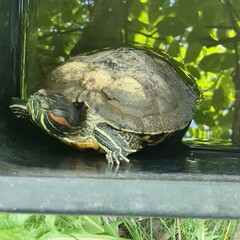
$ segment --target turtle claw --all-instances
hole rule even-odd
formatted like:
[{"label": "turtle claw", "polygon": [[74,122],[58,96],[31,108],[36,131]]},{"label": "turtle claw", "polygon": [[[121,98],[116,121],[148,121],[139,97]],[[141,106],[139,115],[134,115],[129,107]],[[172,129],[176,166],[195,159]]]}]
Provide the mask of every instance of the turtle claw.
[{"label": "turtle claw", "polygon": [[112,164],[117,163],[115,164],[120,165],[120,162],[123,161],[129,162],[129,159],[125,156],[123,154],[121,150],[118,150],[114,151],[110,151],[106,154],[106,158],[109,164]]}]

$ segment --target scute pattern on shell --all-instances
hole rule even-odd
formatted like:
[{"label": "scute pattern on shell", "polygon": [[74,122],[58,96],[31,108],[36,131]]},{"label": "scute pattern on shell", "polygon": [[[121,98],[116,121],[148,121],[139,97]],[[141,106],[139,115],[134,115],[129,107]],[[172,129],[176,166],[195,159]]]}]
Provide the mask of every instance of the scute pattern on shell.
[{"label": "scute pattern on shell", "polygon": [[190,85],[166,62],[141,50],[126,48],[106,50],[89,55],[78,56],[69,61],[57,68],[49,75],[48,88],[61,92],[73,101],[78,101],[85,102],[94,112],[102,117],[108,123],[117,129],[121,129],[132,132],[148,134],[158,134],[164,132],[171,132],[179,129],[183,129],[192,119],[195,108],[197,98],[196,94]]}]

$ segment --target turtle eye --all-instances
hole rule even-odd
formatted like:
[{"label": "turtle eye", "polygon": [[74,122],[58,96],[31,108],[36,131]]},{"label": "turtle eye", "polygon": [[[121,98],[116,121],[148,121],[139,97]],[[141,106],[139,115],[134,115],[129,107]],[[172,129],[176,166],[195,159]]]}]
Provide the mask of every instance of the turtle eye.
[{"label": "turtle eye", "polygon": [[82,109],[84,105],[82,102],[74,102],[73,105],[76,109],[81,110],[82,110]]},{"label": "turtle eye", "polygon": [[72,127],[68,120],[66,119],[66,115],[64,111],[58,110],[54,110],[50,112],[49,111],[49,116],[51,120],[52,123],[57,127],[62,129],[63,130],[70,129]]}]

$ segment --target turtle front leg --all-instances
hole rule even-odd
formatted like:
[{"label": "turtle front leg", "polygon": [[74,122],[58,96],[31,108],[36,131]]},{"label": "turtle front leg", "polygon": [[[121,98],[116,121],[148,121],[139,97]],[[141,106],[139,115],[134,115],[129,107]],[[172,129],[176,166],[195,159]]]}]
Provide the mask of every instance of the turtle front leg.
[{"label": "turtle front leg", "polygon": [[137,134],[127,132],[123,132],[119,131],[116,130],[104,123],[99,123],[101,124],[97,124],[94,130],[94,135],[100,146],[106,153],[106,158],[109,163],[114,164],[112,163],[120,164],[120,161],[124,161],[129,162],[129,160],[127,157],[128,154],[133,153],[139,150],[143,147],[142,143]]}]

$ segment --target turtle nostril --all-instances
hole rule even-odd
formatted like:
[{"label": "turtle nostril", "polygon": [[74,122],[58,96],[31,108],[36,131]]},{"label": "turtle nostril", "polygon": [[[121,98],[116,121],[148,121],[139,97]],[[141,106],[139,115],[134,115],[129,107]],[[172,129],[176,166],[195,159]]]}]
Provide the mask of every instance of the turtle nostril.
[{"label": "turtle nostril", "polygon": [[43,99],[40,100],[41,107],[45,109],[49,109],[50,107],[49,103],[45,100]]},{"label": "turtle nostril", "polygon": [[48,95],[46,90],[44,89],[40,89],[38,92],[39,95],[42,96],[47,96]]}]

